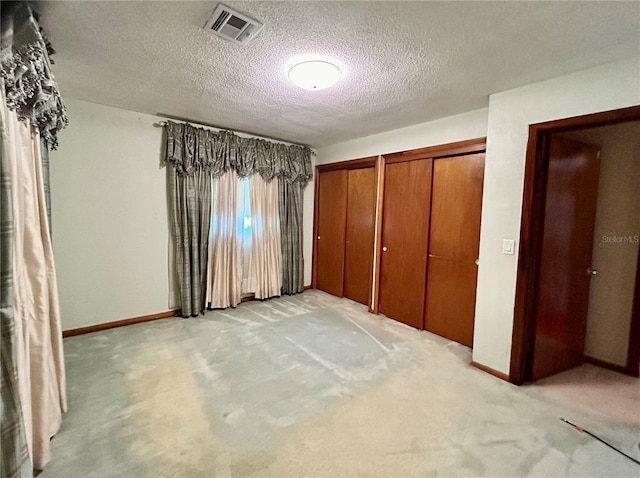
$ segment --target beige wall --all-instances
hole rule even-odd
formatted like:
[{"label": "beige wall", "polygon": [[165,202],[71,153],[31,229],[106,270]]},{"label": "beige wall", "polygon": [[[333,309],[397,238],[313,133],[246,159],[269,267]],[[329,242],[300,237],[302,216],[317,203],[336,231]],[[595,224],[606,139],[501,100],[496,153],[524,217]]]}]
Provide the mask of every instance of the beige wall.
[{"label": "beige wall", "polygon": [[161,129],[151,126],[158,118],[66,98],[70,126],[59,134],[60,148],[51,153],[51,180],[53,244],[58,277],[63,330],[168,311],[168,230],[164,170],[160,169]]},{"label": "beige wall", "polygon": [[340,143],[322,148],[317,150],[317,164],[323,164],[354,159],[443,144],[486,136],[488,109],[485,108],[458,115],[437,120]]},{"label": "beige wall", "polygon": [[627,355],[639,245],[637,239],[640,235],[640,121],[570,133],[565,136],[584,142],[599,145],[601,149],[601,158],[592,266],[598,273],[591,281],[585,355],[625,367]]}]

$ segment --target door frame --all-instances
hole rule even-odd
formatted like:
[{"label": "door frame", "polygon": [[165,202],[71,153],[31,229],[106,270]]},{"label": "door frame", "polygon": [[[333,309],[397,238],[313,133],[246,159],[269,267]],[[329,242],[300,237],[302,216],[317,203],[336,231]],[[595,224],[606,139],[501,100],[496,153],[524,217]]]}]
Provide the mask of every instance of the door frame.
[{"label": "door frame", "polygon": [[[526,157],[519,250],[517,272],[509,381],[517,385],[525,382],[530,361],[535,331],[534,323],[538,273],[541,257],[542,227],[544,223],[544,210],[546,195],[546,174],[548,167],[549,142],[552,134],[640,120],[640,105],[626,108],[590,114],[530,125]],[[638,357],[632,358],[640,352],[640,333],[632,333],[640,330],[640,266],[636,272],[634,304],[629,342],[629,352],[625,372],[638,377]]]}]

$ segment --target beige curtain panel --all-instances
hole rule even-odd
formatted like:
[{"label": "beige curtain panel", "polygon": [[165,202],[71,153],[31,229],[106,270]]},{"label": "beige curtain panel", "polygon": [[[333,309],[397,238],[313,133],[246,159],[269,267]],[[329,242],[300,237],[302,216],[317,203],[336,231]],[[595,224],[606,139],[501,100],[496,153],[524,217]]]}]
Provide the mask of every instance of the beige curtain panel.
[{"label": "beige curtain panel", "polygon": [[281,246],[278,207],[278,180],[272,180],[268,182],[258,175],[253,175],[249,181],[249,187],[251,207],[251,227],[252,237],[251,260],[252,275],[255,279],[255,286],[253,291],[256,299],[264,299],[280,295],[282,286],[281,261]]},{"label": "beige curtain panel", "polygon": [[49,441],[59,428],[63,413],[66,409],[65,374],[56,276],[51,242],[48,228],[40,152],[41,142],[38,131],[30,126],[29,122],[19,121],[16,112],[5,111],[9,141],[8,155],[12,186],[12,196],[14,240],[13,270],[14,286],[14,313],[16,340],[16,357],[19,393],[28,447],[36,469],[42,469],[50,458]]},{"label": "beige curtain panel", "polygon": [[212,222],[211,227],[212,235],[209,240],[209,253],[207,279],[207,306],[212,309],[234,307],[240,303],[242,296],[243,268],[243,227],[241,219],[244,215],[244,192],[236,172],[231,170],[213,180],[213,193]]},{"label": "beige curtain panel", "polygon": [[0,107],[2,142],[0,146],[1,161],[0,208],[0,273],[1,291],[0,296],[2,383],[0,476],[14,478],[33,475],[33,470],[42,469],[49,459],[49,440],[59,429],[62,413],[66,408],[65,378],[57,287],[50,237],[50,224],[47,217],[48,167],[47,147],[56,148],[58,131],[67,125],[67,117],[51,67],[49,55],[53,52],[28,2],[2,2],[0,58],[2,103]]}]

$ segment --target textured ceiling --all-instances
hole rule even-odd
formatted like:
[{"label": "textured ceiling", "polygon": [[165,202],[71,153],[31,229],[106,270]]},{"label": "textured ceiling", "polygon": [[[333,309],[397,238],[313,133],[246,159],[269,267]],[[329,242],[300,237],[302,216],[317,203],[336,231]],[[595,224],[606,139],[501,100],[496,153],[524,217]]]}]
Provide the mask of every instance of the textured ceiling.
[{"label": "textured ceiling", "polygon": [[[265,27],[251,44],[244,47],[225,41],[202,29],[218,2],[169,1],[109,2],[41,2],[41,21],[56,50],[54,71],[63,95],[141,112],[185,119],[311,145],[317,147],[414,124],[487,106],[489,94],[640,53],[640,2],[623,2],[338,2],[285,1],[281,2],[230,1],[226,4],[265,23]],[[283,67],[291,57],[306,53],[330,55],[347,66],[347,75],[337,86],[317,93],[300,90],[287,80]]]}]

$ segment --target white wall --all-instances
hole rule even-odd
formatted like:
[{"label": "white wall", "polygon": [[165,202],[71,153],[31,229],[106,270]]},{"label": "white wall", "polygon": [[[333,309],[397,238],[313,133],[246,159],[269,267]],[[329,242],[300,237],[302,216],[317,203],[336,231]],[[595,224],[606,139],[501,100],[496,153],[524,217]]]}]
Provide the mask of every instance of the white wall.
[{"label": "white wall", "polygon": [[525,162],[529,125],[552,120],[631,106],[640,104],[640,57],[596,67],[490,96],[480,248],[480,253],[473,360],[503,373],[509,372],[518,252],[514,255],[501,255],[502,238],[519,239]]},{"label": "white wall", "polygon": [[58,277],[63,330],[168,311],[168,229],[164,170],[159,168],[162,130],[151,125],[159,118],[66,98],[70,126],[60,133],[60,150],[51,152],[51,178],[53,245]]},{"label": "white wall", "polygon": [[639,245],[636,238],[640,236],[640,122],[632,122],[569,133],[564,135],[577,140],[601,146],[601,157],[592,261],[592,267],[599,272],[592,278],[590,287],[585,354],[604,361],[622,366],[626,365],[636,274],[638,249]]},{"label": "white wall", "polygon": [[[159,167],[162,142],[162,129],[152,126],[162,118],[68,98],[64,98],[71,124],[60,135],[60,149],[51,153],[52,219],[54,252],[57,269],[63,326],[65,330],[167,311],[173,307],[169,297],[169,249],[165,170]],[[305,191],[304,217],[305,231],[305,284],[309,284],[311,276],[311,236],[313,216],[313,185]]]},{"label": "white wall", "polygon": [[321,148],[317,150],[317,164],[323,164],[372,156],[443,144],[486,136],[487,130],[487,116],[488,110],[485,108],[458,115],[369,136],[352,140]]}]

